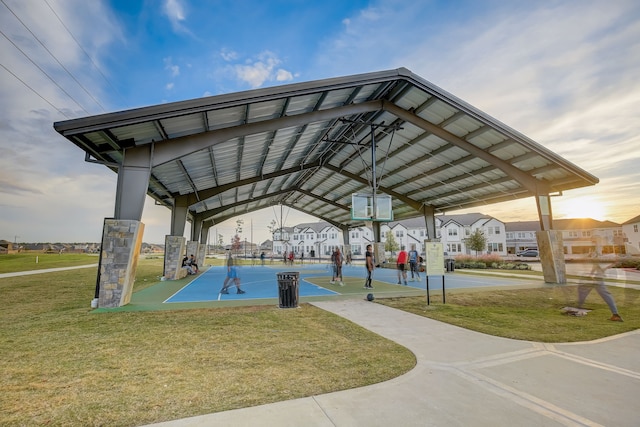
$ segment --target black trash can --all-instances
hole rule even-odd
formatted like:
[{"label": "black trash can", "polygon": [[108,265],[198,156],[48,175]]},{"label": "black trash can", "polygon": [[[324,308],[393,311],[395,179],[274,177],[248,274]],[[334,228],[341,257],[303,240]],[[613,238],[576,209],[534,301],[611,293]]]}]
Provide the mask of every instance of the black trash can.
[{"label": "black trash can", "polygon": [[279,292],[279,308],[297,308],[299,299],[299,272],[282,272],[277,274]]},{"label": "black trash can", "polygon": [[446,271],[449,272],[453,272],[454,270],[455,264],[455,260],[453,259],[447,259],[446,262]]}]

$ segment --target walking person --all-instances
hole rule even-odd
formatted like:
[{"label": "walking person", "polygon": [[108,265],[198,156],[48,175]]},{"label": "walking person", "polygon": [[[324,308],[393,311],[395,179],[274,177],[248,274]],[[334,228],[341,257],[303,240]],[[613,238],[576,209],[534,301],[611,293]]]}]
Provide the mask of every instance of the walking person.
[{"label": "walking person", "polygon": [[335,283],[337,282],[340,286],[344,286],[342,274],[342,268],[343,258],[339,248],[340,247],[336,247],[332,255],[333,269],[333,275],[331,283]]},{"label": "walking person", "polygon": [[240,280],[235,264],[234,266],[233,258],[230,252],[227,261],[227,274],[223,284],[223,286],[219,293],[222,294],[228,294],[228,288],[233,285],[235,285],[237,290],[237,294],[243,294],[246,292],[240,288]]},{"label": "walking person", "polygon": [[[420,281],[420,277],[418,267],[418,260],[419,256],[415,244],[411,244],[411,249],[408,254],[410,268],[411,274],[411,281]],[[415,279],[414,277],[415,274]]]},{"label": "walking person", "polygon": [[366,245],[365,260],[365,267],[367,272],[367,276],[364,287],[366,289],[373,289],[372,282],[372,278],[373,272],[375,268],[374,258],[372,250],[372,245]]},{"label": "walking person", "polygon": [[[591,290],[595,288],[596,291],[608,306],[612,314],[609,320],[613,321],[622,322],[623,320],[619,314],[615,301],[604,282],[604,276],[605,270],[610,267],[608,266],[603,269],[601,265],[597,261],[595,258],[590,261],[592,261],[592,268],[590,274],[591,278],[596,282],[595,284],[591,283],[587,284],[583,283],[578,285],[578,308],[582,308],[585,301]],[[594,253],[589,256],[595,257]]]},{"label": "walking person", "polygon": [[407,277],[406,266],[408,258],[408,254],[406,251],[404,246],[402,245],[401,250],[398,254],[396,262],[398,281],[398,285],[401,285],[403,281],[406,287],[407,285]]}]

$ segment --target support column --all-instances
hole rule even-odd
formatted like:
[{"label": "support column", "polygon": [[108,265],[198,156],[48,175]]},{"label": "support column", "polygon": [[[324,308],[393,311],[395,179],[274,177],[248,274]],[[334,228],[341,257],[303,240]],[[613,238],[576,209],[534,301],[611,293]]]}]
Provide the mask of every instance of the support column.
[{"label": "support column", "polygon": [[201,241],[201,235],[203,228],[203,220],[199,217],[197,216],[193,218],[193,219],[191,227],[191,240],[197,241]]},{"label": "support column", "polygon": [[152,154],[152,144],[147,144],[142,146],[130,148],[125,150],[122,164],[119,169],[118,174],[115,209],[114,219],[128,219],[140,221],[141,219],[150,177]]},{"label": "support column", "polygon": [[549,283],[566,284],[566,267],[564,259],[564,250],[561,230],[557,231],[553,230],[553,221],[550,197],[548,194],[537,195],[536,200],[541,230],[536,235],[541,265],[545,282]]},{"label": "support column", "polygon": [[144,224],[139,221],[133,220],[104,219],[102,245],[100,258],[98,303],[98,307],[111,308],[123,306],[130,302],[141,248]]},{"label": "support column", "polygon": [[165,238],[164,274],[165,279],[170,280],[176,280],[184,277],[184,272],[182,268],[182,260],[185,253],[186,245],[186,238],[182,236],[178,236],[167,235]]},{"label": "support column", "polygon": [[377,221],[373,221],[372,223],[373,239],[374,243],[378,243],[381,242],[381,223]]},{"label": "support column", "polygon": [[199,242],[194,240],[191,240],[186,242],[186,255],[189,256],[192,254],[196,257],[197,260],[198,256]]},{"label": "support column", "polygon": [[564,251],[562,235],[562,231],[550,230],[544,231],[537,231],[536,236],[544,279],[546,283],[566,284],[566,266],[564,260]]},{"label": "support column", "polygon": [[140,222],[143,210],[150,177],[153,148],[152,143],[141,146],[136,146],[126,149],[118,171],[114,218],[105,219],[103,226],[103,242],[100,255],[100,266],[97,279],[97,306],[111,308],[125,305],[129,303],[133,289],[144,229],[144,224]]},{"label": "support column", "polygon": [[171,221],[171,236],[183,236],[187,220],[189,201],[187,196],[177,196],[174,200],[174,206],[172,210]]},{"label": "support column", "polygon": [[341,227],[343,238],[343,255],[344,259],[346,259],[348,254],[350,257],[351,255],[350,238],[348,226],[343,226]]},{"label": "support column", "polygon": [[435,242],[437,238],[436,235],[436,230],[435,213],[433,207],[425,205],[422,210],[423,215],[425,220],[425,224],[427,232],[427,240],[432,241],[430,242]]},{"label": "support column", "polygon": [[198,251],[196,257],[197,262],[200,269],[202,269],[204,266],[206,254],[206,244],[204,243],[199,243],[198,246]]}]

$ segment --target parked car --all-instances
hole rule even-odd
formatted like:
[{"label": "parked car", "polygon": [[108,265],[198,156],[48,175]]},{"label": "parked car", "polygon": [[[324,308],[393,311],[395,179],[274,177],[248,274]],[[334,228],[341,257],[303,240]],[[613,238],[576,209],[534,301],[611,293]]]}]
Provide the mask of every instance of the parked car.
[{"label": "parked car", "polygon": [[537,257],[540,255],[539,254],[538,250],[533,250],[532,249],[528,250],[522,251],[516,254],[516,256],[521,257]]}]

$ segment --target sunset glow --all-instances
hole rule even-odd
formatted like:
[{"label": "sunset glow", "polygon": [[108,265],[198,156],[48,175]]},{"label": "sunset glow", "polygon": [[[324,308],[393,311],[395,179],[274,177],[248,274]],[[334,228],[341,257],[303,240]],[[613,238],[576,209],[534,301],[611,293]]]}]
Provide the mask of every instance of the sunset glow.
[{"label": "sunset glow", "polygon": [[589,196],[582,196],[564,201],[557,201],[554,205],[554,216],[557,218],[590,218],[602,221],[607,219],[608,212],[605,203],[597,197]]}]

